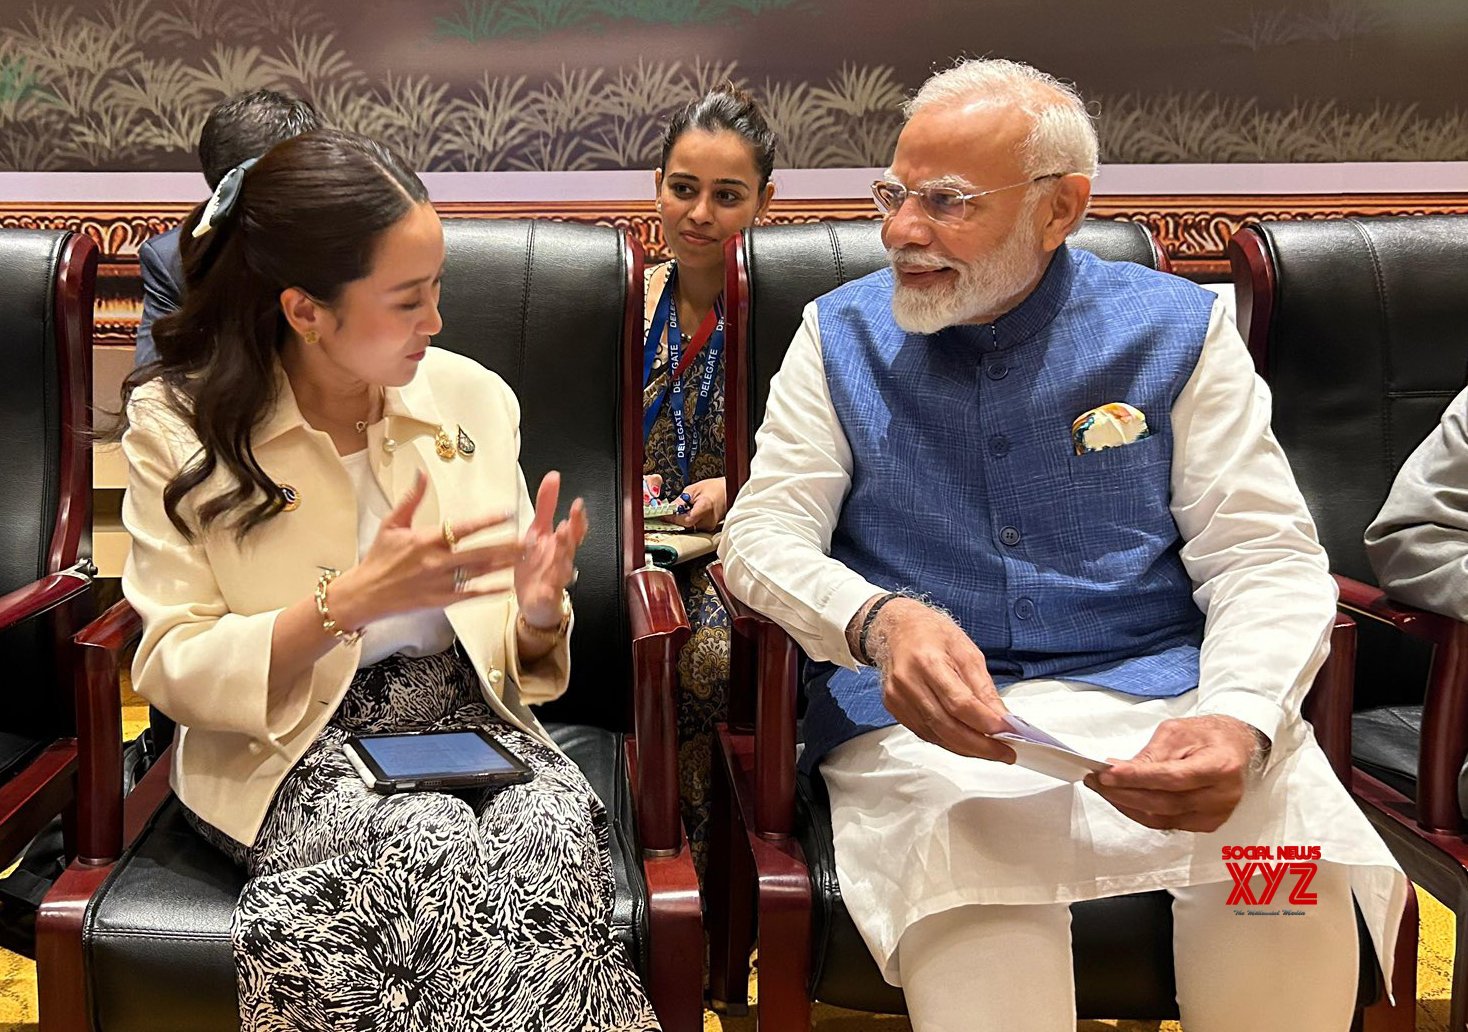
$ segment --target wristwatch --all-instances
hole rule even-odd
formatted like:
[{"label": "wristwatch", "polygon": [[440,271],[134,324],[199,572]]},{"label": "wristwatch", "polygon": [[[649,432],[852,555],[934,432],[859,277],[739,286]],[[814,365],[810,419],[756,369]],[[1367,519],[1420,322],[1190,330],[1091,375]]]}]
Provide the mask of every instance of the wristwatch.
[{"label": "wristwatch", "polygon": [[558,641],[567,633],[573,610],[569,592],[563,588],[560,607],[560,620],[556,628],[547,628],[537,627],[529,623],[521,611],[518,615],[519,625],[530,635],[543,641],[553,643]]}]

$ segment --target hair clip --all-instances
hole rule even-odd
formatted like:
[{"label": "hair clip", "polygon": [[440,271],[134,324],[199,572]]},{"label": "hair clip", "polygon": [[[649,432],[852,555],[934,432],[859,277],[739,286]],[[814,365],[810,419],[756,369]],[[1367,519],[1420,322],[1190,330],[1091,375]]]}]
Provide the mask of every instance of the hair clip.
[{"label": "hair clip", "polygon": [[208,200],[198,223],[192,231],[191,236],[196,239],[207,234],[231,214],[238,201],[245,172],[257,162],[258,158],[249,158],[228,171],[221,179]]}]

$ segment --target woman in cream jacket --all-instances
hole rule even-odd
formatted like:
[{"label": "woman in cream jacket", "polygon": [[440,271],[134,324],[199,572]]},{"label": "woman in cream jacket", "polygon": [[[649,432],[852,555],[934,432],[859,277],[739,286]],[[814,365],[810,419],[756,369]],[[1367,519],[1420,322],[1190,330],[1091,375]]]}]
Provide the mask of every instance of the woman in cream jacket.
[{"label": "woman in cream jacket", "polygon": [[[318,130],[285,142],[230,175],[185,225],[186,304],[155,329],[160,359],[131,378],[123,443],[131,471],[123,518],[134,539],[123,588],[146,625],[134,665],[134,687],[179,724],[172,783],[198,831],[248,871],[233,927],[243,1029],[655,1029],[644,991],[608,928],[613,893],[604,812],[581,774],[551,743],[527,707],[558,696],[567,684],[572,560],[588,526],[579,498],[557,526],[558,475],[548,474],[532,508],[518,463],[518,403],[505,383],[469,359],[434,349],[443,232],[420,181],[383,147],[351,134]],[[377,795],[341,751],[352,734],[484,726],[535,771],[530,782],[494,790]]]}]

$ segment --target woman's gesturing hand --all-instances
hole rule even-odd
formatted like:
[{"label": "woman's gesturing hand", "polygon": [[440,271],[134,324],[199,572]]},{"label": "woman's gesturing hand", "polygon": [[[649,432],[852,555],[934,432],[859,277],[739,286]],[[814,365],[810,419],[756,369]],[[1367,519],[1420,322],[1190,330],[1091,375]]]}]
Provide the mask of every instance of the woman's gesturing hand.
[{"label": "woman's gesturing hand", "polygon": [[575,552],[587,535],[589,524],[582,498],[573,500],[568,518],[556,525],[555,516],[560,486],[560,475],[556,470],[545,474],[537,492],[534,518],[520,545],[521,557],[515,566],[514,585],[520,612],[531,627],[553,628],[560,623],[562,591],[573,582],[575,571],[574,560]]},{"label": "woman's gesturing hand", "polygon": [[486,529],[512,522],[514,513],[501,513],[414,530],[412,520],[427,490],[427,477],[420,471],[409,491],[385,518],[363,560],[334,581],[329,590],[331,610],[336,621],[345,628],[355,629],[396,613],[445,607],[463,599],[504,593],[504,587],[471,588],[468,583],[478,577],[515,567],[523,546],[517,541],[478,547],[459,546],[458,541]]}]

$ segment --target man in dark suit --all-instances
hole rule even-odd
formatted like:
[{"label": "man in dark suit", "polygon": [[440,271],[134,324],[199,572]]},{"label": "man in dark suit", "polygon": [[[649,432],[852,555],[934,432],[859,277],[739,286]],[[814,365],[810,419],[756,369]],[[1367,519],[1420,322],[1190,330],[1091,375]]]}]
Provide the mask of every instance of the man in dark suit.
[{"label": "man in dark suit", "polygon": [[[202,170],[211,192],[230,169],[250,158],[260,156],[278,142],[319,127],[323,122],[311,104],[275,91],[262,89],[233,96],[217,106],[209,115],[199,135],[198,154]],[[153,322],[179,308],[184,286],[179,243],[180,229],[175,228],[146,241],[138,250],[143,284],[143,309],[137,333],[135,366],[141,366],[158,358],[151,331]]]}]

